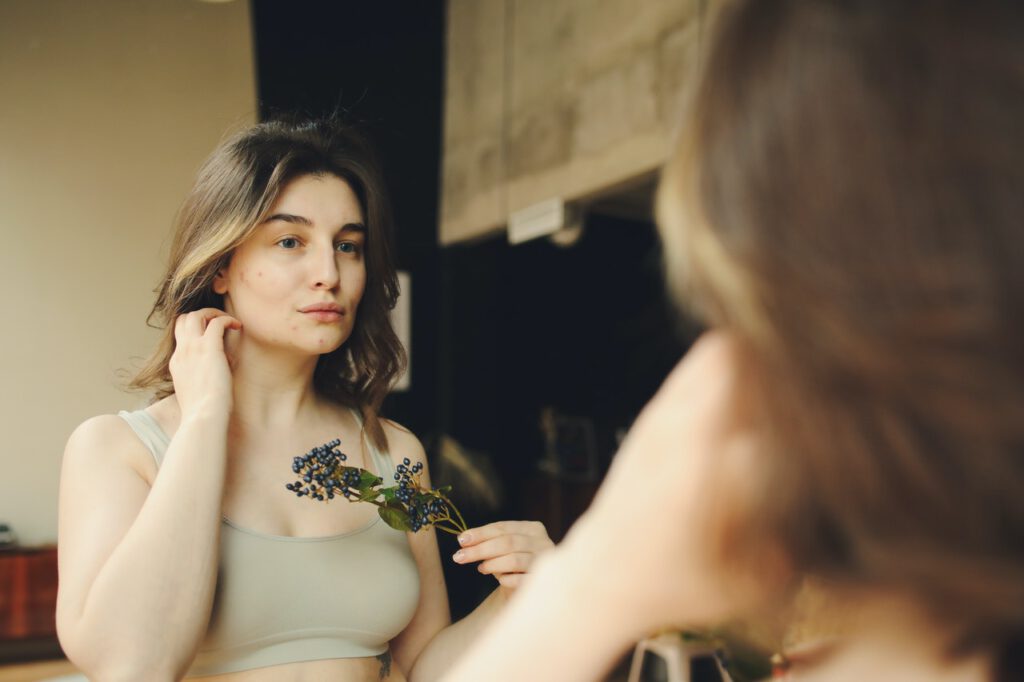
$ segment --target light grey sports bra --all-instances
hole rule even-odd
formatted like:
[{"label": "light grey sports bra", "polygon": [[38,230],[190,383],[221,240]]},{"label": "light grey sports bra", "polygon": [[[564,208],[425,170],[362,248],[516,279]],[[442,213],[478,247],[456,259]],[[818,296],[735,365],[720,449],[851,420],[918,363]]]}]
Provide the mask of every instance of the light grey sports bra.
[{"label": "light grey sports bra", "polygon": [[[405,534],[392,529],[375,516],[367,525],[348,533],[325,537],[274,536],[239,527],[226,518],[222,522],[218,578],[211,621],[187,677],[197,677],[304,661],[375,656],[386,652],[389,642],[411,621],[419,599],[419,574]],[[153,454],[159,468],[170,439],[146,410],[119,413]],[[386,482],[393,476],[394,468],[390,459],[368,443],[369,452]]]}]

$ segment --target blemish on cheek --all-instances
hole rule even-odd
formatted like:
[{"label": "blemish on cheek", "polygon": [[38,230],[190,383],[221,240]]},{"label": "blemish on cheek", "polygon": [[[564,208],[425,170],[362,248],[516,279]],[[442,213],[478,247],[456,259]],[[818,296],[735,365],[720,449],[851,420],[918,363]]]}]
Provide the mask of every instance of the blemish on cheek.
[{"label": "blemish on cheek", "polygon": [[291,327],[291,331],[297,331],[298,328],[297,325],[292,325]]},{"label": "blemish on cheek", "polygon": [[258,271],[257,273],[257,277],[260,278],[262,277],[262,271]]},{"label": "blemish on cheek", "polygon": [[318,341],[318,345],[323,346],[324,344],[324,339],[322,338],[321,337]]}]

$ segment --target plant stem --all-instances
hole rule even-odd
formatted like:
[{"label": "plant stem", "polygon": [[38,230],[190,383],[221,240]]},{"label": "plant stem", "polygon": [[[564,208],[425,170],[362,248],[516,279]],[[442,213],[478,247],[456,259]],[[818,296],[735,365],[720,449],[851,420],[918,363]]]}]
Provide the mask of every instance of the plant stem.
[{"label": "plant stem", "polygon": [[446,495],[438,491],[436,494],[445,502],[447,507],[451,510],[458,516],[458,522],[456,525],[464,531],[468,529],[468,527],[456,506],[451,501]]}]

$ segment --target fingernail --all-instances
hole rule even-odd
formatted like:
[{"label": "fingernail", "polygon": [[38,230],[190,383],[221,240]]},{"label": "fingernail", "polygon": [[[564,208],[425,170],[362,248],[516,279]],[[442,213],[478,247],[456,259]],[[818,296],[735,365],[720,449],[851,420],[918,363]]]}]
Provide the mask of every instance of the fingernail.
[{"label": "fingernail", "polygon": [[453,560],[457,562],[461,562],[463,560],[464,554],[461,549],[460,551],[455,552],[453,556]]},{"label": "fingernail", "polygon": [[458,536],[458,542],[463,545],[469,543],[471,539],[470,533],[466,532]]}]

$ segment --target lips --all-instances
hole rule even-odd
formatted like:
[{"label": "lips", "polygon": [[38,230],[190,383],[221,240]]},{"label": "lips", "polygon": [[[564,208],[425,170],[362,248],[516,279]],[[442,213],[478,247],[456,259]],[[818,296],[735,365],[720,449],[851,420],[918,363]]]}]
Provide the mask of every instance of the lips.
[{"label": "lips", "polygon": [[341,314],[345,311],[339,304],[331,302],[325,302],[308,305],[298,310],[303,313],[326,312],[331,312]]},{"label": "lips", "polygon": [[319,322],[331,323],[336,322],[341,319],[345,312],[341,306],[332,302],[323,302],[309,305],[299,309],[299,312]]}]

